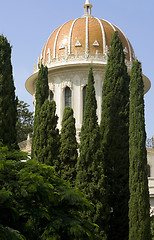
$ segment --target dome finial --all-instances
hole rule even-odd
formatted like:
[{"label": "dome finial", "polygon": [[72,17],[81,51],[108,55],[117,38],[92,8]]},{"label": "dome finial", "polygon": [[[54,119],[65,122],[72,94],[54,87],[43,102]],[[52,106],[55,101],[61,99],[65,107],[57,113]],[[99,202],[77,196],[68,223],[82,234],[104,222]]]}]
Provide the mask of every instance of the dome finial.
[{"label": "dome finial", "polygon": [[90,4],[90,0],[86,0],[84,6],[83,5],[84,9],[84,16],[82,17],[91,16],[91,8],[94,7]]}]

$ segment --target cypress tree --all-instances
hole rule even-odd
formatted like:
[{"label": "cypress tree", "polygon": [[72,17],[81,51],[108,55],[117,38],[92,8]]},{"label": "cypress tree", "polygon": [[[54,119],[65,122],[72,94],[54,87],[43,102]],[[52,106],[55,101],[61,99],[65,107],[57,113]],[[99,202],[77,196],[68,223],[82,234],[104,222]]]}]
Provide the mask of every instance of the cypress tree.
[{"label": "cypress tree", "polygon": [[39,161],[46,164],[54,166],[58,168],[58,164],[59,146],[59,140],[60,142],[59,135],[59,131],[56,127],[58,118],[55,114],[56,110],[56,105],[54,101],[50,102],[49,100],[45,100],[40,110],[39,117],[39,125],[37,126],[35,138],[36,139],[35,146],[36,144],[35,151],[35,156],[38,160]]},{"label": "cypress tree", "polygon": [[48,97],[49,93],[48,78],[48,69],[46,65],[45,67],[42,63],[39,70],[38,77],[36,83],[35,101],[36,100],[35,112],[40,111],[40,109],[43,104]]},{"label": "cypress tree", "polygon": [[76,185],[94,205],[95,207],[95,212],[86,216],[100,226],[100,231],[98,234],[100,240],[103,236],[103,225],[102,206],[103,208],[102,199],[103,191],[102,184],[104,176],[102,170],[102,166],[100,150],[99,151],[100,145],[100,139],[99,128],[97,120],[96,110],[97,108],[97,104],[95,96],[94,79],[93,73],[92,66],[90,66],[88,80],[88,84],[86,88],[85,108],[84,113],[84,118],[81,130],[80,137],[80,148],[79,146],[80,154],[77,164],[77,170]]},{"label": "cypress tree", "polygon": [[106,68],[105,77],[103,85],[103,89],[102,94],[103,95],[102,106],[101,122],[100,126],[101,140],[101,148],[103,155],[103,166],[105,177],[104,186],[105,192],[104,201],[107,201],[109,211],[104,212],[103,214],[106,219],[106,228],[107,232],[108,240],[128,240],[128,232],[129,228],[128,213],[129,189],[129,137],[128,139],[129,131],[128,127],[129,109],[129,78],[127,72],[127,68],[125,64],[125,58],[122,45],[117,32],[115,32],[112,38],[111,44],[110,53],[108,57],[108,62]]},{"label": "cypress tree", "polygon": [[144,113],[144,87],[143,83],[142,74],[141,63],[136,60],[133,63],[130,81],[130,102],[129,125],[129,158],[130,162],[129,181],[130,194],[129,209],[129,240],[133,240],[135,239],[142,240],[146,239],[147,240],[151,240],[150,219],[149,191],[148,190],[147,165],[146,140],[145,124]]},{"label": "cypress tree", "polygon": [[35,99],[35,109],[34,124],[33,128],[32,145],[32,156],[34,159],[37,155],[37,138],[38,134],[37,132],[39,128],[40,123],[40,119],[39,114],[42,106],[45,101],[48,97],[49,93],[48,78],[48,68],[45,66],[44,66],[41,64],[38,74],[38,77],[36,82]]},{"label": "cypress tree", "polygon": [[63,116],[61,133],[60,138],[60,152],[59,156],[60,164],[60,176],[65,180],[70,181],[70,183],[74,185],[75,180],[76,176],[76,171],[75,169],[77,161],[78,154],[77,151],[78,145],[76,139],[75,119],[73,116],[73,111],[71,107],[66,106],[64,110]]},{"label": "cypress tree", "polygon": [[17,111],[17,101],[15,97],[15,90],[12,72],[11,55],[11,47],[7,39],[7,38],[2,35],[0,35],[0,140],[4,143],[2,144],[10,146],[14,143],[14,147],[17,147],[16,131]]}]

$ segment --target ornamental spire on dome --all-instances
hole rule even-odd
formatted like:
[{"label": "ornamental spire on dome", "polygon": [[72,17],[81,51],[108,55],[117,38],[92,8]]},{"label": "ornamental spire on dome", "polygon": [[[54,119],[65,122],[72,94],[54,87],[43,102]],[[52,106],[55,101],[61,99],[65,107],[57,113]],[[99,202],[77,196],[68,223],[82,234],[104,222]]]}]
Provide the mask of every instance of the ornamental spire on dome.
[{"label": "ornamental spire on dome", "polygon": [[83,5],[84,9],[84,13],[83,17],[90,16],[91,16],[91,8],[94,7],[90,4],[90,0],[86,0],[84,6]]}]

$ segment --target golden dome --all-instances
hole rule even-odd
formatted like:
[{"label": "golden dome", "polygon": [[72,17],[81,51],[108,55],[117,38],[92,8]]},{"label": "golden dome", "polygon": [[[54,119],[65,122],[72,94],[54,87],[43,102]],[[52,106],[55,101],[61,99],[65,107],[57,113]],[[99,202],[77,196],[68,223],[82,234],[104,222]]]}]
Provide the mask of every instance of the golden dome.
[{"label": "golden dome", "polygon": [[135,55],[132,47],[129,41],[121,30],[116,26],[112,24],[105,20],[99,19],[90,15],[87,18],[85,14],[82,18],[78,18],[74,20],[70,20],[56,29],[50,36],[43,48],[40,61],[47,64],[53,61],[51,60],[68,56],[73,56],[82,54],[86,54],[86,57],[97,54],[102,56],[107,54],[110,49],[111,40],[113,35],[114,31],[118,31],[119,37],[122,41],[124,52],[126,56],[126,60],[131,62],[135,59]]},{"label": "golden dome", "polygon": [[[126,57],[126,64],[129,72],[130,72],[133,60],[135,60],[135,56],[134,51],[129,41],[125,35],[118,27],[111,23],[105,20],[100,19],[92,16],[91,11],[92,5],[90,4],[90,0],[85,0],[84,9],[84,13],[83,17],[74,19],[67,22],[62,25],[55,30],[53,32],[48,39],[43,48],[41,55],[38,59],[38,66],[34,64],[34,71],[33,75],[28,78],[26,82],[26,88],[31,94],[35,94],[35,83],[39,69],[40,68],[37,67],[42,63],[48,67],[48,71],[51,72],[56,71],[56,69],[71,68],[71,67],[88,66],[92,61],[94,66],[105,70],[106,65],[112,37],[115,31],[117,31],[122,43],[124,52]],[[149,79],[144,75],[143,76],[145,94],[150,88],[151,84]]]}]

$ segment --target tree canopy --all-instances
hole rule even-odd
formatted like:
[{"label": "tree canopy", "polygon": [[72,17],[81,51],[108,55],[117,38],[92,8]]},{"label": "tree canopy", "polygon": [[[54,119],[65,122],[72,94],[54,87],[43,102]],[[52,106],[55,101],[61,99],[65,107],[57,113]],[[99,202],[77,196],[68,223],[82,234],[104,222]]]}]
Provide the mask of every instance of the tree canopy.
[{"label": "tree canopy", "polygon": [[30,160],[26,162],[22,162],[19,160],[13,160],[6,158],[7,148],[1,145],[2,152],[6,154],[1,154],[0,163],[0,212],[1,210],[0,219],[0,227],[3,231],[0,232],[0,239],[11,239],[43,240],[45,239],[66,240],[70,239],[75,240],[96,239],[93,233],[94,225],[80,216],[80,212],[89,210],[93,206],[84,198],[80,192],[70,187],[68,183],[58,177],[55,173],[54,168],[48,165],[42,164],[36,161]]}]

